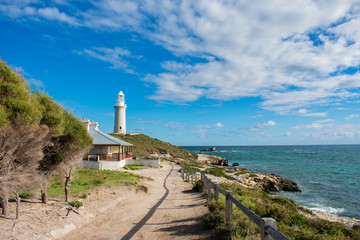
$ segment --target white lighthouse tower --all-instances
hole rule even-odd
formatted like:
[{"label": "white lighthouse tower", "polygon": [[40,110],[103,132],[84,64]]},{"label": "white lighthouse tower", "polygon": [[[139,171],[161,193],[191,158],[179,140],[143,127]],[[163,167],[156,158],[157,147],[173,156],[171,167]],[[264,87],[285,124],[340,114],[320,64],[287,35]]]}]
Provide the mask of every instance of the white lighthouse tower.
[{"label": "white lighthouse tower", "polygon": [[114,133],[121,134],[126,134],[126,116],[125,111],[127,106],[126,106],[124,98],[124,95],[122,91],[120,91],[117,95],[117,101],[114,107],[115,109],[115,118],[114,129]]}]

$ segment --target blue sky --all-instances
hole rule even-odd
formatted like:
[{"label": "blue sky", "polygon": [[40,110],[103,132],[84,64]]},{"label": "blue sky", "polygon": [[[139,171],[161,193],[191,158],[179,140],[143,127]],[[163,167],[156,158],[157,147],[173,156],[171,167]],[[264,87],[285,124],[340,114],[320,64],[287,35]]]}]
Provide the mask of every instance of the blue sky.
[{"label": "blue sky", "polygon": [[27,0],[1,0],[0,5],[0,57],[25,77],[33,89],[37,86],[73,112],[77,116],[99,122],[101,130],[109,132],[113,130],[116,95],[122,89],[127,105],[127,130],[140,132],[177,145],[263,145],[286,144],[358,144],[360,140],[360,100],[359,96],[360,80],[360,1],[335,0],[319,1],[302,0],[286,1],[228,1],[212,0],[184,1],[158,0],[136,1],[117,0],[77,1],[57,0],[49,1]]}]

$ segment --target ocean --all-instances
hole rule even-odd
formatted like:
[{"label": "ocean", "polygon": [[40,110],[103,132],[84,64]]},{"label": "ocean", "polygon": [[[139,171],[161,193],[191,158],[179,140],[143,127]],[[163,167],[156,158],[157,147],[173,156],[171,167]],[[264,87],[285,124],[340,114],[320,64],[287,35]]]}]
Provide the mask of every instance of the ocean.
[{"label": "ocean", "polygon": [[185,146],[184,148],[198,154],[210,154],[225,158],[229,161],[229,165],[237,162],[240,167],[250,170],[268,173],[274,173],[297,182],[302,192],[284,192],[282,191],[275,194],[292,199],[299,205],[314,210],[319,210],[329,214],[341,216],[360,218],[360,145],[320,145],[318,146],[215,146],[217,150],[213,152],[203,152],[202,149],[215,147],[213,146]]}]

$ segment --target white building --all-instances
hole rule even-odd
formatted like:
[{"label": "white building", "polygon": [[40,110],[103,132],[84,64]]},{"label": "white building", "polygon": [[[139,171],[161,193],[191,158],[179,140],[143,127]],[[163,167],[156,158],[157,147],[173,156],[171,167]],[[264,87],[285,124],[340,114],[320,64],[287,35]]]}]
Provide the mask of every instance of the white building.
[{"label": "white building", "polygon": [[91,150],[86,154],[84,156],[82,160],[79,164],[79,168],[86,168],[102,170],[118,170],[122,168],[127,165],[141,165],[158,168],[160,165],[160,159],[133,159],[132,149],[133,145],[132,144],[119,139],[99,130],[97,122],[90,122],[89,120],[83,119],[82,122],[93,139],[93,145]]},{"label": "white building", "polygon": [[121,134],[126,134],[126,112],[125,114],[126,108],[128,106],[126,106],[124,98],[124,95],[122,91],[120,91],[117,95],[117,101],[114,107],[115,109],[115,118],[114,129],[114,133]]}]

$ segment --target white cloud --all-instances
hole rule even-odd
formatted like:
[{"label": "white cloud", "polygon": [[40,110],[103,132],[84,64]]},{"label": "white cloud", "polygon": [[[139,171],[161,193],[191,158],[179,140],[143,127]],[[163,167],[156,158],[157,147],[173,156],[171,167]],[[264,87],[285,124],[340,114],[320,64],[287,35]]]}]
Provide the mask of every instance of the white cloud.
[{"label": "white cloud", "polygon": [[79,54],[88,56],[108,63],[112,64],[112,68],[115,69],[120,69],[124,70],[129,73],[135,73],[131,66],[129,66],[129,62],[123,59],[126,58],[134,58],[131,53],[127,50],[119,47],[115,47],[114,49],[108,48],[102,48],[94,47],[91,49],[85,49],[80,52],[76,52]]},{"label": "white cloud", "polygon": [[334,141],[339,142],[337,141],[348,139],[354,139],[360,137],[360,125],[346,124],[341,125],[337,125],[333,124],[321,129],[316,129],[310,132],[306,133],[302,133],[301,135],[303,139],[313,139],[322,140],[327,142]]},{"label": "white cloud", "polygon": [[309,124],[305,124],[293,127],[292,129],[318,129],[326,127],[333,126],[332,124],[323,124],[326,123],[333,122],[336,120],[330,119],[326,119],[322,120],[314,121],[313,123]]},{"label": "white cloud", "polygon": [[359,117],[359,114],[352,114],[347,117],[344,119],[348,120]]},{"label": "white cloud", "polygon": [[176,129],[182,129],[186,127],[186,124],[181,123],[173,121],[169,121],[171,122],[166,122],[164,125],[164,126]]},{"label": "white cloud", "polygon": [[44,83],[40,80],[34,78],[31,78],[27,79],[27,81],[30,85],[39,87],[43,88],[44,87]]},{"label": "white cloud", "polygon": [[263,129],[266,127],[271,127],[276,125],[276,122],[275,122],[271,120],[268,121],[268,122],[256,125],[255,127],[250,129],[250,130],[255,131]]},{"label": "white cloud", "polygon": [[[325,117],[327,113],[302,112],[298,111],[319,104],[323,105],[336,103],[359,96],[354,90],[360,89],[360,73],[346,75],[343,71],[350,67],[358,67],[360,63],[360,16],[359,4],[355,0],[329,1],[295,0],[291,1],[281,0],[275,2],[237,1],[202,0],[194,1],[156,0],[151,1],[109,0],[92,1],[89,8],[64,8],[64,1],[60,1],[62,8],[57,8],[53,5],[36,1],[15,1],[5,0],[0,5],[0,11],[8,17],[29,19],[42,18],[63,22],[73,25],[85,26],[101,31],[134,31],[162,46],[170,51],[176,56],[181,56],[201,58],[203,61],[180,61],[163,62],[163,71],[145,77],[144,80],[154,83],[157,89],[151,98],[158,101],[168,101],[177,103],[195,101],[201,98],[224,100],[231,100],[246,97],[259,97],[263,100],[260,106],[264,109],[284,114],[299,114],[305,116]],[[86,54],[92,57],[111,63],[113,67],[132,71],[121,54],[91,48]]]},{"label": "white cloud", "polygon": [[316,121],[314,122],[318,123],[324,123],[333,122],[336,120],[332,119],[325,119]]},{"label": "white cloud", "polygon": [[0,11],[4,15],[13,18],[28,18],[32,19],[43,18],[49,20],[54,20],[76,26],[80,25],[78,20],[74,17],[70,16],[64,12],[60,12],[58,8],[52,7],[46,7],[44,8],[40,6],[36,7],[30,6],[28,5],[39,2],[37,1],[4,1],[0,6]]},{"label": "white cloud", "polygon": [[292,135],[292,133],[290,132],[288,132],[284,134],[283,137],[291,137]]},{"label": "white cloud", "polygon": [[224,127],[224,125],[220,122],[217,123],[213,126],[218,127]]},{"label": "white cloud", "polygon": [[[57,8],[41,8],[37,10],[37,14],[40,16],[45,18],[49,20],[58,20],[58,21],[67,23],[71,25],[79,25],[76,19],[72,17],[71,17],[64,13],[59,11]],[[30,15],[36,14],[34,9],[33,9],[31,10],[30,11]],[[27,13],[26,15],[28,15]],[[25,9],[26,11],[26,8]]]},{"label": "white cloud", "polygon": [[255,116],[251,116],[251,118],[262,118],[264,116],[261,114],[259,114]]},{"label": "white cloud", "polygon": [[[278,2],[279,6],[275,4],[265,4],[260,7],[254,2],[232,4],[215,1],[198,1],[194,3],[182,2],[181,7],[177,8],[170,0],[164,9],[153,9],[155,15],[159,16],[157,24],[157,34],[151,35],[176,54],[183,54],[201,56],[208,55],[217,57],[204,63],[192,64],[179,64],[173,63],[174,68],[164,67],[165,72],[151,77],[151,81],[157,84],[158,90],[154,99],[176,101],[193,101],[201,97],[206,97],[212,99],[229,100],[247,96],[260,96],[265,100],[261,106],[265,109],[290,114],[292,110],[317,104],[326,104],[356,96],[358,95],[347,90],[360,87],[358,74],[352,75],[331,75],[331,73],[352,66],[359,66],[359,39],[354,28],[345,29],[346,22],[332,26],[335,22],[344,17],[348,19],[357,18],[356,14],[348,12],[352,8],[351,1],[341,2],[332,1],[325,3],[306,1]],[[308,35],[314,28],[323,28],[317,33],[323,44],[316,47]],[[195,93],[191,99],[187,97],[182,99],[177,94],[177,89],[186,90]],[[349,36],[343,33],[352,32],[351,38],[355,41],[353,45],[348,45]],[[326,116],[328,113],[307,113],[306,116]],[[172,88],[167,88],[165,82],[171,82]],[[335,38],[327,33],[336,34]],[[172,89],[175,94],[168,94]],[[172,17],[166,18],[167,14]]]}]

